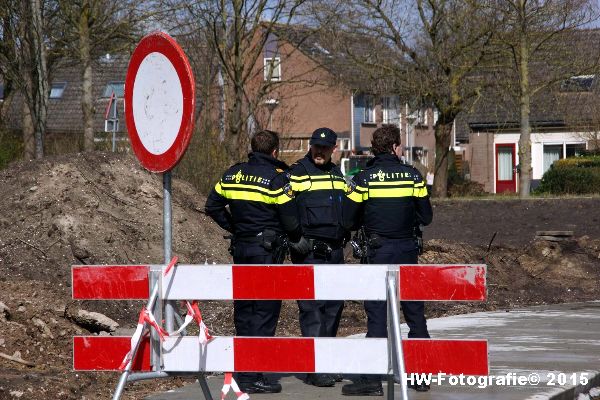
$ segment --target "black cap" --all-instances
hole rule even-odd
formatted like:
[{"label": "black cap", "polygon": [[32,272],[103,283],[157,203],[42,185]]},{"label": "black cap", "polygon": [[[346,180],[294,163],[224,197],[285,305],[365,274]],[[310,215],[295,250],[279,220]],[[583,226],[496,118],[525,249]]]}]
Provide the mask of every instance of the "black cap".
[{"label": "black cap", "polygon": [[324,127],[323,128],[319,128],[314,131],[310,140],[310,145],[318,145],[330,147],[334,147],[337,142],[337,134],[332,130],[328,128]]}]

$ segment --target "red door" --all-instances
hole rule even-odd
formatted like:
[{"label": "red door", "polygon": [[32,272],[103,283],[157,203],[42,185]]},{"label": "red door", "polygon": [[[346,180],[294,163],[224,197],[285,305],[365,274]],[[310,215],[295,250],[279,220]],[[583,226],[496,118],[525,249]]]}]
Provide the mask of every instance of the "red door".
[{"label": "red door", "polygon": [[496,144],[496,193],[509,192],[516,192],[516,144]]}]

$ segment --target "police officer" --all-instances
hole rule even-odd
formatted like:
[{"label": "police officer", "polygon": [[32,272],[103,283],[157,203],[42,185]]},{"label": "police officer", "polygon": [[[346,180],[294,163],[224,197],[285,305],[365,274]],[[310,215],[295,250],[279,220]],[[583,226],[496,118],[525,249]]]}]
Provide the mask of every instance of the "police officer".
[{"label": "police officer", "polygon": [[[291,186],[285,173],[288,165],[278,160],[279,138],[275,132],[265,130],[257,133],[251,139],[251,151],[247,162],[237,164],[229,168],[211,192],[207,200],[205,208],[206,212],[219,226],[233,234],[232,242],[234,263],[253,264],[270,264],[274,262],[273,256],[283,242],[283,234],[286,232],[298,252],[308,252],[308,244],[305,240],[301,241],[301,228],[296,215],[297,210],[292,197]],[[234,323],[237,336],[274,336],[281,306],[281,301],[261,301],[235,300],[234,305]],[[279,383],[271,382],[259,373],[240,373],[235,376],[241,390],[247,393],[279,393],[282,387]]]},{"label": "police officer", "polygon": [[[343,248],[346,231],[343,225],[343,203],[345,199],[346,184],[340,169],[330,160],[337,143],[337,134],[329,128],[319,128],[313,132],[310,142],[310,149],[306,156],[290,167],[290,180],[294,194],[304,235],[310,243],[310,253],[303,255],[292,249],[291,254],[292,261],[297,264],[340,264],[344,263]],[[301,332],[304,337],[335,337],[344,305],[343,301],[298,301]],[[308,374],[305,383],[321,387],[334,386],[336,377],[323,374]]]},{"label": "police officer", "polygon": [[[369,161],[367,168],[355,176],[350,185],[348,196],[352,212],[347,213],[349,226],[354,221],[361,221],[368,238],[368,262],[372,264],[416,264],[418,260],[418,248],[415,235],[415,227],[429,224],[432,219],[432,209],[426,188],[420,173],[414,167],[401,163],[399,157],[401,152],[399,128],[390,126],[386,126],[375,130],[372,140],[372,148],[375,158]],[[365,301],[364,305],[367,315],[367,337],[387,338],[387,301]],[[408,338],[429,338],[424,312],[424,302],[404,301],[401,304],[405,319],[410,329]],[[362,375],[356,382],[342,386],[342,395],[383,395],[383,391],[380,376]],[[424,384],[412,387],[419,391],[426,391],[430,388]]]}]

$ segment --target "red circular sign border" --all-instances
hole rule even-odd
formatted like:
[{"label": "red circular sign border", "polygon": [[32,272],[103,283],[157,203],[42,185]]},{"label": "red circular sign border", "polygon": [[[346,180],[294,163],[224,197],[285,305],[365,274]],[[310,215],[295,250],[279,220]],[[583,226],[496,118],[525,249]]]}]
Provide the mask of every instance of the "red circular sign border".
[{"label": "red circular sign border", "polygon": [[[124,94],[126,114],[126,124],[133,151],[143,167],[152,172],[161,173],[172,169],[180,161],[188,146],[193,132],[195,103],[195,88],[194,77],[188,60],[184,52],[174,39],[162,32],[154,32],[142,38],[132,55],[129,64],[126,77]],[[157,155],[150,152],[144,147],[138,134],[133,115],[133,105],[132,101],[135,78],[142,62],[152,52],[159,52],[169,60],[175,69],[181,84],[183,97],[183,105],[181,125],[174,142],[164,153]]]}]

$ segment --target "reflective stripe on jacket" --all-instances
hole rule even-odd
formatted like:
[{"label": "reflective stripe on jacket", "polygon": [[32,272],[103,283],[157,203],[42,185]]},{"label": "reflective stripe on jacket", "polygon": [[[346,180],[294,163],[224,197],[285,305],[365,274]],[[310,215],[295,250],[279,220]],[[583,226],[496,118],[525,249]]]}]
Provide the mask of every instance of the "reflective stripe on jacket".
[{"label": "reflective stripe on jacket", "polygon": [[420,174],[414,167],[401,163],[394,154],[380,154],[369,162],[366,169],[354,176],[347,195],[350,205],[347,216],[347,224],[355,227],[362,222],[368,235],[375,234],[390,238],[414,238],[414,227],[420,224],[427,225],[432,221],[432,209],[425,184]]}]

